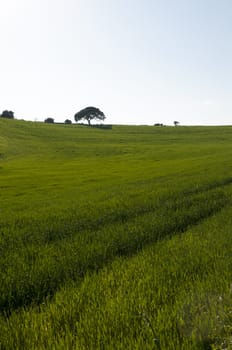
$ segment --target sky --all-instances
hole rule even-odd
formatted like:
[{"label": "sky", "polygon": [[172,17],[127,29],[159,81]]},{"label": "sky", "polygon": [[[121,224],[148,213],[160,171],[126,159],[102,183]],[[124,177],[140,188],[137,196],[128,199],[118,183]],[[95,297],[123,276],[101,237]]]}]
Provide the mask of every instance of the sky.
[{"label": "sky", "polygon": [[232,124],[232,0],[0,0],[0,111],[13,110],[16,118],[35,121],[42,121],[48,117],[52,117],[58,122],[73,118],[75,113],[88,106],[94,106],[101,109],[106,115],[105,123],[122,124],[149,124],[161,123],[172,126],[175,119],[182,125],[220,125]]}]

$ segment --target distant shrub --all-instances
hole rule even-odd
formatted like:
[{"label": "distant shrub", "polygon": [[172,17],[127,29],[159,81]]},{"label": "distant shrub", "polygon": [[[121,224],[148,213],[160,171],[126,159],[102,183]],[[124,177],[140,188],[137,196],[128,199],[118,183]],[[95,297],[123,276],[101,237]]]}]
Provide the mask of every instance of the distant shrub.
[{"label": "distant shrub", "polygon": [[64,123],[67,124],[72,124],[72,121],[70,119],[66,119]]},{"label": "distant shrub", "polygon": [[46,123],[54,123],[54,119],[52,118],[48,118],[43,121]]},{"label": "distant shrub", "polygon": [[163,124],[161,123],[155,123],[154,126],[163,126]]},{"label": "distant shrub", "polygon": [[93,128],[106,129],[112,129],[113,127],[113,125],[111,124],[93,124],[89,125],[85,123],[78,123],[79,126],[89,127]]},{"label": "distant shrub", "polygon": [[14,112],[6,110],[5,111],[4,110],[0,116],[1,118],[14,119]]},{"label": "distant shrub", "polygon": [[107,129],[112,129],[112,125],[110,124],[97,124],[93,125],[89,125],[94,128]]}]

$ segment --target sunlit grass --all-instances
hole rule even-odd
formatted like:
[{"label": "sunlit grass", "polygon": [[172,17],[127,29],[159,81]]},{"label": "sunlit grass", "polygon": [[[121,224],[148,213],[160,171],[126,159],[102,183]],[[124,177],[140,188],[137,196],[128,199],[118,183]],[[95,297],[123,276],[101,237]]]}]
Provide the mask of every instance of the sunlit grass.
[{"label": "sunlit grass", "polygon": [[138,127],[114,126],[112,130],[103,130],[74,125],[50,125],[39,123],[0,120],[0,262],[1,266],[0,275],[0,349],[62,348],[61,349],[229,349],[231,345],[231,270],[232,264],[231,228],[232,127]]}]

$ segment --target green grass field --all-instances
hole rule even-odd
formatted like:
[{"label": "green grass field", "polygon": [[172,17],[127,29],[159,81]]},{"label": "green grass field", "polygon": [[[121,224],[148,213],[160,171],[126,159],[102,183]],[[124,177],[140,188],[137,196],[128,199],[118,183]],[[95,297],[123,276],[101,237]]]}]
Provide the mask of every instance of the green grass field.
[{"label": "green grass field", "polygon": [[0,119],[0,349],[127,349],[174,349],[232,349],[232,127],[163,127],[141,126],[113,126],[112,131],[75,125],[60,125]]}]

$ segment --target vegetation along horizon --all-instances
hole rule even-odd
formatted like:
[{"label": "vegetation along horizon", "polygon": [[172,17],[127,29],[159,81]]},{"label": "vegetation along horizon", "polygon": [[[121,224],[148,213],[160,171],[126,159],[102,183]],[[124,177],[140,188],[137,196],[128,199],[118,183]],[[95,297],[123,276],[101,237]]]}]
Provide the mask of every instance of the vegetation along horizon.
[{"label": "vegetation along horizon", "polygon": [[95,128],[81,125],[29,122],[0,118],[0,349],[163,349],[232,349],[232,179],[232,127],[195,127],[115,126],[111,129]]}]

